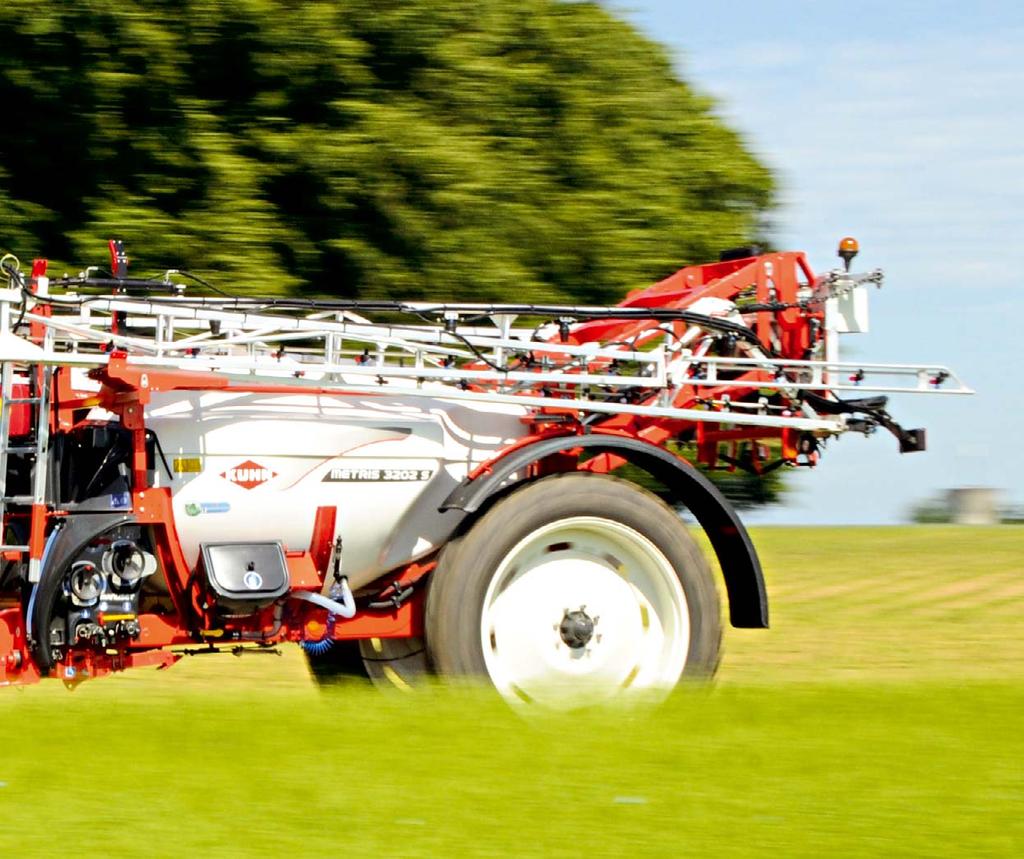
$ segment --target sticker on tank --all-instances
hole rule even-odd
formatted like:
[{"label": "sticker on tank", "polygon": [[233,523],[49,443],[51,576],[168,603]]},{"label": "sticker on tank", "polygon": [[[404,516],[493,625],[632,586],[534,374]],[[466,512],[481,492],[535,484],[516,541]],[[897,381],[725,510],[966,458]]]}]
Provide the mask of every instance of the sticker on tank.
[{"label": "sticker on tank", "polygon": [[323,478],[321,482],[412,482],[429,480],[435,473],[433,469],[408,468],[336,467],[328,471]]}]

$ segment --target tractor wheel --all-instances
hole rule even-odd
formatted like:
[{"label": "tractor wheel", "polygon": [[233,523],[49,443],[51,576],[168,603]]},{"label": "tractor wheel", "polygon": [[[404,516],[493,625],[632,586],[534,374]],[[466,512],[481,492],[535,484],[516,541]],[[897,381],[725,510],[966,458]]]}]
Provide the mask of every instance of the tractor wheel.
[{"label": "tractor wheel", "polygon": [[424,650],[423,640],[418,638],[383,639],[372,638],[367,640],[349,641],[336,641],[330,649],[321,653],[305,653],[313,679],[321,686],[332,686],[353,681],[370,681],[379,688],[407,691],[420,684],[423,678],[431,674]]},{"label": "tractor wheel", "polygon": [[717,666],[720,638],[719,603],[708,564],[676,513],[652,494],[631,483],[603,475],[567,473],[535,481],[501,499],[460,538],[444,549],[427,596],[425,625],[428,654],[435,669],[444,676],[488,678],[506,699],[557,707],[571,707],[621,698],[662,697],[684,677],[709,677]]},{"label": "tractor wheel", "polygon": [[371,638],[359,641],[359,648],[365,672],[377,687],[407,691],[422,683],[423,679],[431,674],[427,659],[423,638],[408,638],[386,639]]},{"label": "tractor wheel", "polygon": [[323,652],[312,652],[304,650],[311,676],[319,686],[326,687],[355,680],[365,682],[367,677],[357,643],[350,641],[335,641],[331,647]]}]

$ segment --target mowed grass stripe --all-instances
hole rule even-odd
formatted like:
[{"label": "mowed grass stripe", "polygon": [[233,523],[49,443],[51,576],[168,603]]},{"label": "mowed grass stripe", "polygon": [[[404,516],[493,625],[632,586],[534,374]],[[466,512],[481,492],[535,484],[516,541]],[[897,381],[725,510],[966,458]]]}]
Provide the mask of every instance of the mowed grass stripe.
[{"label": "mowed grass stripe", "polygon": [[911,680],[915,678],[1024,677],[1024,624],[1020,623],[1024,557],[1024,528],[898,527],[894,528],[754,528],[753,539],[763,558],[771,605],[772,629],[764,632],[727,629],[721,680],[740,682],[826,679],[833,676],[862,679]]},{"label": "mowed grass stripe", "polygon": [[1014,605],[1019,609],[1024,609],[1024,572],[1014,572],[1000,575],[994,574],[986,577],[985,586],[960,595],[952,601],[958,610],[978,609],[983,611],[990,607],[1006,605]]},{"label": "mowed grass stripe", "polygon": [[[1005,591],[1009,585],[1007,577],[989,575],[973,580],[954,582],[936,582],[932,576],[909,577],[898,585],[885,586],[869,584],[861,592],[850,588],[841,604],[843,609],[853,614],[865,612],[872,613],[881,612],[887,615],[900,615],[922,613],[930,616],[937,612],[966,610],[970,607],[1002,602],[1006,598]],[[832,602],[827,597],[821,602]]]}]

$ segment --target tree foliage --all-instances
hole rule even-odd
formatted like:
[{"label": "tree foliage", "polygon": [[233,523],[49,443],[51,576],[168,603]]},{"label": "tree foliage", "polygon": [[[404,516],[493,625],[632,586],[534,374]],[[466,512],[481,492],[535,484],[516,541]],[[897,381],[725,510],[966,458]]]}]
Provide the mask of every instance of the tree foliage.
[{"label": "tree foliage", "polygon": [[5,120],[0,137],[0,245],[78,265],[101,262],[106,238],[124,237],[138,272],[175,266],[200,271],[239,292],[311,292],[342,296],[617,301],[624,291],[752,238],[771,199],[771,177],[714,114],[710,102],[676,77],[665,51],[595,3],[512,0],[104,0],[45,4],[28,0],[7,0],[0,8],[0,105]]}]

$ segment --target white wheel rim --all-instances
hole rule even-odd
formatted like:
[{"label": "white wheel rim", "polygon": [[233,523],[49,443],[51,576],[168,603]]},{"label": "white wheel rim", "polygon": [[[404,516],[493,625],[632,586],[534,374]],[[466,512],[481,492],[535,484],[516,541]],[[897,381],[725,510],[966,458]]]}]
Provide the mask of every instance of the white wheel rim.
[{"label": "white wheel rim", "polygon": [[[670,561],[648,538],[624,524],[599,517],[581,516],[554,521],[521,540],[505,557],[492,578],[484,600],[481,622],[481,642],[488,672],[497,689],[509,700],[569,708],[634,694],[663,694],[677,684],[685,666],[689,648],[690,626],[686,596]],[[569,612],[568,631],[579,628],[582,634],[569,643],[562,631]],[[583,645],[588,623],[593,623],[591,634]]]}]

